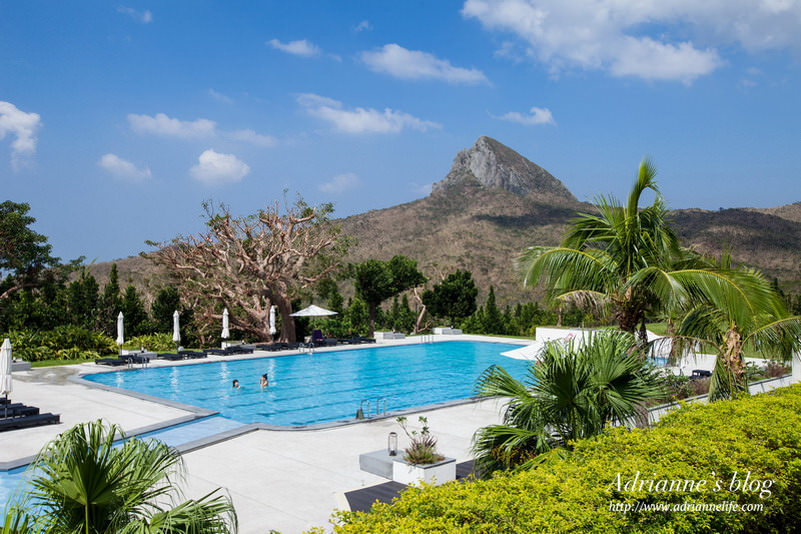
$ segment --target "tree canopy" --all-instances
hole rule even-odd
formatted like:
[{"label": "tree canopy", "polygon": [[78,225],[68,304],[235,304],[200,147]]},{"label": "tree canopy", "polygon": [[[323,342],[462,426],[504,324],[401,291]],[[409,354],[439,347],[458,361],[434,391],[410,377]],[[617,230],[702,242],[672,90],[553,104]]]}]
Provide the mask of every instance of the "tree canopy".
[{"label": "tree canopy", "polygon": [[478,293],[470,271],[458,270],[448,275],[442,282],[434,285],[432,289],[425,291],[422,296],[423,302],[427,308],[428,312],[435,316],[449,318],[453,326],[459,321],[473,314],[477,309],[476,300]]},{"label": "tree canopy", "polygon": [[417,268],[417,261],[401,255],[396,255],[388,261],[384,261],[372,259],[351,266],[351,273],[353,277],[356,294],[368,305],[369,327],[371,336],[375,327],[376,310],[382,302],[402,292],[420,285],[426,282],[426,278]]},{"label": "tree canopy", "polygon": [[185,301],[191,303],[196,311],[195,318],[209,329],[220,324],[223,308],[229,308],[231,327],[250,334],[261,340],[273,339],[269,331],[269,310],[276,305],[282,317],[280,339],[295,341],[295,332],[291,302],[301,291],[334,272],[347,246],[347,240],[339,236],[339,228],[327,218],[333,210],[331,205],[309,206],[300,198],[295,205],[282,211],[277,203],[252,215],[235,217],[222,205],[216,209],[209,203],[204,204],[208,230],[196,235],[176,237],[171,243],[153,244],[159,248],[152,257],[156,263],[165,266]]},{"label": "tree canopy", "polygon": [[31,227],[37,219],[29,215],[30,207],[28,203],[16,203],[9,200],[0,203],[0,273],[5,279],[0,286],[0,299],[4,298],[24,287],[31,287],[36,285],[42,272],[46,269],[58,265],[61,260],[51,255],[52,247],[47,241],[47,237],[36,232]]}]

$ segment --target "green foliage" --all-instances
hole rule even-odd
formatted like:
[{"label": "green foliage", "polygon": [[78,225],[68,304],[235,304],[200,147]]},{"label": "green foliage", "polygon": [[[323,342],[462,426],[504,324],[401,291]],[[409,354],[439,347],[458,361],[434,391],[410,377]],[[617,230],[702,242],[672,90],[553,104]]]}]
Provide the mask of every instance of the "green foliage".
[{"label": "green foliage", "polygon": [[367,335],[370,329],[368,307],[364,301],[358,297],[354,297],[350,302],[345,314],[346,323],[344,325],[348,334],[357,335]]},{"label": "green foliage", "polygon": [[122,302],[119,283],[117,265],[113,262],[109,275],[109,279],[103,290],[103,294],[100,301],[99,310],[97,320],[97,327],[103,332],[110,336],[116,336],[116,319],[118,314],[122,308]]},{"label": "green foliage", "polygon": [[411,333],[414,329],[417,317],[417,314],[413,311],[409,305],[408,297],[404,294],[400,299],[395,295],[392,306],[388,314],[385,314],[384,322],[385,326],[393,331]]},{"label": "green foliage", "polygon": [[6,518],[5,525],[20,525],[20,519],[26,519],[26,531],[32,533],[58,532],[91,533],[109,532],[130,533],[227,533],[236,530],[237,519],[231,500],[216,490],[200,498],[179,502],[181,495],[174,481],[182,476],[183,468],[181,457],[176,450],[157,440],[130,439],[117,448],[114,444],[115,438],[123,433],[118,426],[107,427],[98,422],[78,425],[60,435],[44,447],[31,468],[30,489],[16,497],[12,512]]},{"label": "green foliage", "polygon": [[30,205],[26,203],[16,203],[9,200],[0,203],[0,276],[5,277],[1,293],[6,294],[15,290],[36,285],[42,272],[49,267],[58,265],[59,259],[51,256],[52,246],[47,243],[47,237],[36,232],[30,228],[35,223],[36,219],[28,214],[30,210]]},{"label": "green foliage", "polygon": [[421,298],[428,312],[435,317],[449,318],[453,326],[459,321],[473,314],[477,310],[476,299],[478,292],[470,271],[457,270],[431,289],[424,292]]},{"label": "green foliage", "polygon": [[516,466],[556,447],[570,447],[571,441],[599,434],[609,424],[632,424],[643,411],[647,401],[663,398],[664,393],[655,369],[647,362],[633,336],[619,331],[607,331],[593,336],[584,344],[553,342],[546,345],[536,363],[530,364],[526,381],[521,383],[499,366],[492,366],[483,373],[476,386],[477,395],[488,397],[502,397],[505,402],[502,423],[481,428],[475,433],[473,446],[477,466],[483,473]]},{"label": "green foliage", "polygon": [[124,343],[123,348],[126,349],[136,350],[142,348],[154,352],[165,352],[174,351],[176,345],[172,338],[172,334],[162,333],[155,333],[153,334],[146,334],[130,338]]},{"label": "green foliage", "polygon": [[[573,452],[549,453],[536,468],[515,473],[502,472],[487,480],[406,490],[395,504],[375,504],[370,513],[338,512],[335,531],[341,534],[384,532],[409,533],[454,532],[475,533],[498,532],[526,534],[536,532],[583,533],[709,533],[794,532],[801,518],[801,384],[769,393],[726,403],[688,406],[671,413],[650,430],[609,429],[602,436],[576,442]],[[729,502],[764,505],[760,512],[697,511],[611,511],[613,501],[633,506],[637,502],[680,506],[684,502],[714,505]],[[617,491],[616,482],[619,473],[623,482],[633,479],[638,471],[640,478],[709,481],[703,492]],[[751,491],[727,491],[735,471],[740,479],[750,472],[750,480],[773,480],[769,495]],[[722,481],[720,492],[713,491],[716,480]]]},{"label": "green foliage", "polygon": [[395,419],[400,425],[410,442],[409,446],[405,448],[404,460],[412,464],[421,465],[426,465],[435,463],[443,460],[445,457],[437,452],[437,439],[430,434],[430,429],[427,423],[427,418],[423,416],[418,416],[418,421],[423,425],[419,431],[415,430],[410,431],[407,427],[407,418],[402,416]]},{"label": "green foliage", "polygon": [[4,335],[10,339],[14,356],[23,360],[33,362],[56,359],[88,359],[102,355],[113,354],[118,350],[114,340],[103,334],[97,333],[75,325],[63,325],[49,331],[20,330],[8,332]]},{"label": "green foliage", "polygon": [[[178,290],[175,286],[170,285],[160,290],[157,294],[151,306],[151,317],[154,328],[156,332],[171,332],[173,327],[173,315],[176,310],[181,310],[180,297]],[[181,323],[183,326],[185,317],[181,316]]]},{"label": "green foliage", "polygon": [[139,297],[135,287],[131,284],[127,288],[123,297],[121,305],[121,310],[124,317],[125,336],[137,336],[146,333],[152,329],[148,320],[148,316],[143,303]]},{"label": "green foliage", "polygon": [[71,283],[68,288],[68,311],[71,321],[75,324],[88,329],[94,328],[97,319],[97,315],[99,299],[99,287],[95,278],[84,269],[79,278]]},{"label": "green foliage", "polygon": [[426,278],[418,270],[416,261],[397,254],[388,262],[372,259],[351,266],[350,271],[353,278],[356,295],[368,305],[368,314],[371,334],[375,324],[377,307],[386,299],[426,282]]}]

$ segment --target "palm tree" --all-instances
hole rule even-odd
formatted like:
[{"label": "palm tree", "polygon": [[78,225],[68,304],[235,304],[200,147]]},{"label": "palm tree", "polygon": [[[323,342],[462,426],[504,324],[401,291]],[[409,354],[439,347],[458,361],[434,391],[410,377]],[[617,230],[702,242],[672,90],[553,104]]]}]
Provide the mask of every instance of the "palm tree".
[{"label": "palm tree", "polygon": [[766,358],[778,358],[784,361],[790,360],[794,352],[801,348],[801,316],[790,316],[772,284],[760,272],[750,269],[732,270],[730,257],[726,253],[718,264],[719,274],[733,280],[733,285],[744,290],[744,295],[728,295],[724,292],[709,292],[710,301],[696,305],[686,313],[679,326],[676,337],[682,350],[690,345],[709,348],[718,356],[710,384],[710,399],[714,400],[734,397],[738,394],[748,394],[748,386],[743,355],[744,349],[760,353]]},{"label": "palm tree", "polygon": [[[741,347],[741,335],[759,334],[752,341],[765,341],[765,347],[780,345],[785,348],[798,341],[791,336],[799,324],[788,317],[774,291],[757,271],[732,269],[728,256],[717,262],[680,248],[676,237],[666,219],[667,211],[655,181],[655,168],[646,158],[640,164],[637,180],[624,206],[612,197],[598,199],[596,206],[598,214],[580,214],[571,222],[559,247],[529,247],[520,258],[525,285],[543,284],[550,298],[612,310],[621,330],[632,333],[638,330],[641,341],[646,342],[646,316],[659,314],[669,318],[686,317],[693,320],[684,326],[684,337],[711,340],[721,349],[721,370],[713,381],[721,392],[743,389]],[[657,194],[653,203],[644,209],[639,207],[642,194],[649,189]],[[727,337],[726,345],[711,334],[715,323]],[[704,316],[704,326],[699,323]]]},{"label": "palm tree", "polygon": [[558,447],[569,447],[572,441],[599,434],[608,424],[629,424],[643,414],[645,401],[664,397],[657,371],[643,356],[642,348],[630,333],[610,331],[594,335],[585,343],[550,343],[543,349],[539,361],[530,365],[524,383],[515,379],[501,367],[493,366],[486,370],[478,380],[476,391],[479,396],[506,398],[502,424],[483,427],[473,437],[473,450],[478,470],[483,473],[523,464],[538,455]]},{"label": "palm tree", "polygon": [[[543,282],[550,298],[566,301],[610,307],[621,330],[634,334],[639,324],[643,338],[646,312],[662,304],[655,300],[647,280],[632,284],[632,277],[644,268],[656,268],[665,273],[673,271],[676,265],[694,258],[681,250],[676,236],[666,221],[667,208],[655,182],[656,169],[646,158],[640,165],[637,179],[624,206],[614,197],[600,197],[596,202],[597,214],[580,213],[570,224],[559,247],[529,247],[519,260],[524,274],[524,285],[531,287]],[[652,204],[642,210],[639,206],[641,197],[649,189],[657,195]]]},{"label": "palm tree", "polygon": [[123,432],[115,425],[107,427],[98,421],[92,423],[80,424],[62,434],[44,447],[31,467],[30,486],[6,519],[6,525],[27,524],[26,532],[55,532],[92,534],[109,532],[122,533],[222,533],[235,532],[237,528],[236,514],[230,499],[216,490],[196,500],[192,499],[179,503],[180,491],[174,486],[182,478],[183,466],[179,452],[156,440],[130,439],[118,447],[114,446],[115,436]]}]

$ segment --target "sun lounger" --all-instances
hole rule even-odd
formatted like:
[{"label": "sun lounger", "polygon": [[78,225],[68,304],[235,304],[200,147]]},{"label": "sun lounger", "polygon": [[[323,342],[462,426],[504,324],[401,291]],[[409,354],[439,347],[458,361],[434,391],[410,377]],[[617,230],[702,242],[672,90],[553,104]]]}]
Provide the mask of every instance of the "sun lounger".
[{"label": "sun lounger", "polygon": [[176,361],[183,360],[184,356],[180,354],[172,353],[159,353],[157,356],[158,359],[161,359],[171,361]]},{"label": "sun lounger", "polygon": [[116,357],[118,358],[104,358],[96,359],[95,362],[97,365],[120,366],[128,364],[128,360],[122,358]]},{"label": "sun lounger", "polygon": [[5,431],[32,427],[41,426],[49,424],[56,424],[60,423],[60,415],[49,413],[18,417],[0,418],[0,431]]},{"label": "sun lounger", "polygon": [[177,353],[185,358],[190,359],[194,359],[203,358],[207,357],[207,353],[204,351],[181,350]]},{"label": "sun lounger", "polygon": [[15,403],[13,404],[3,405],[0,409],[0,419],[7,417],[17,417],[30,416],[39,414],[39,408],[25,405],[20,403]]},{"label": "sun lounger", "polygon": [[226,356],[228,355],[247,354],[251,354],[254,349],[242,347],[241,345],[233,345],[223,349],[208,349],[206,353],[210,354]]}]

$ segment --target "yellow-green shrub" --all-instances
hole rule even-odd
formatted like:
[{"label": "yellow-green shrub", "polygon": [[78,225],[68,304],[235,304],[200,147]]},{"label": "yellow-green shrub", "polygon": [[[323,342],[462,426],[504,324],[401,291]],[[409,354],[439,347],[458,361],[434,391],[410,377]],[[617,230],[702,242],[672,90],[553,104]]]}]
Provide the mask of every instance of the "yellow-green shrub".
[{"label": "yellow-green shrub", "polygon": [[[791,532],[801,521],[801,384],[752,398],[685,407],[667,416],[651,430],[610,429],[599,437],[576,443],[572,453],[550,453],[536,469],[518,473],[503,473],[485,481],[408,490],[393,505],[375,504],[371,513],[339,513],[337,533],[397,532],[649,532],[667,533],[720,532]],[[722,480],[722,491],[694,493],[639,491],[618,493],[614,483],[619,472],[624,483],[638,472],[646,479],[708,480],[710,490],[717,479]],[[642,503],[763,503],[762,512],[675,511],[627,513],[610,510],[610,502]],[[751,478],[774,480],[769,497],[762,499],[756,494],[727,491],[733,472],[751,472]]]}]

